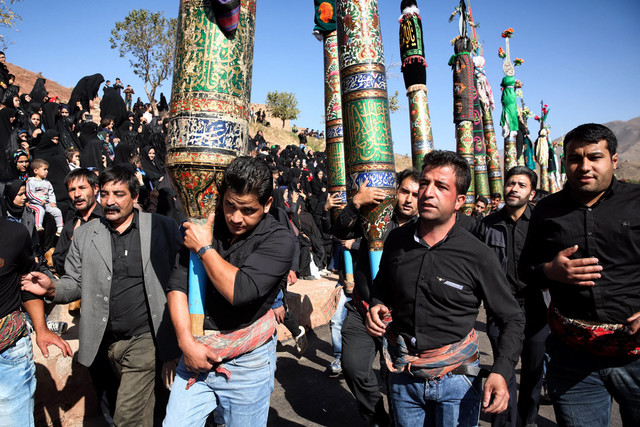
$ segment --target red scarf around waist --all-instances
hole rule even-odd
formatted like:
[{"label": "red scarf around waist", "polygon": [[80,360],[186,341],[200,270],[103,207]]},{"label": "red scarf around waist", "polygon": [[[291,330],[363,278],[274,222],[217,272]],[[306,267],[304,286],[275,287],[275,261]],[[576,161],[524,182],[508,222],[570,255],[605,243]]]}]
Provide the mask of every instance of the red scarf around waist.
[{"label": "red scarf around waist", "polygon": [[19,339],[27,334],[27,331],[24,313],[19,310],[16,310],[0,319],[0,354],[8,348],[14,345]]},{"label": "red scarf around waist", "polygon": [[629,335],[625,326],[621,324],[601,324],[568,318],[562,315],[552,303],[549,308],[549,325],[551,332],[557,336],[564,342],[570,346],[597,356],[603,356],[607,357],[618,356],[636,356],[640,355],[640,344],[636,335]]},{"label": "red scarf around waist", "polygon": [[[216,364],[214,369],[225,376],[229,380],[231,376],[230,371],[224,367],[224,362],[235,358],[258,348],[270,340],[276,332],[276,320],[272,310],[268,310],[266,314],[247,327],[231,331],[214,331],[211,334],[202,336],[193,336],[197,341],[205,345],[215,352],[216,355],[222,359],[222,362]],[[196,373],[187,383],[186,390],[195,383],[197,375]]]}]

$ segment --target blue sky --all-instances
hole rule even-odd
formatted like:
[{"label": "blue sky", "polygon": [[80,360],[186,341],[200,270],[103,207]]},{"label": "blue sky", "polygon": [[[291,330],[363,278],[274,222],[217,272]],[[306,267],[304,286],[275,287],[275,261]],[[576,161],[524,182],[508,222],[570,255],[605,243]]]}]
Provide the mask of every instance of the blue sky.
[{"label": "blue sky", "polygon": [[[512,26],[515,31],[511,44],[512,58],[521,56],[526,62],[516,69],[516,77],[522,81],[525,101],[536,114],[541,100],[550,106],[549,122],[553,139],[582,123],[632,119],[640,115],[640,81],[637,77],[640,67],[637,44],[640,39],[640,2],[636,0],[576,0],[512,2],[493,0],[471,0],[471,5],[479,37],[485,48],[486,68],[497,104],[494,117],[497,126],[501,110],[499,84],[503,74],[497,52],[504,40],[499,36],[504,29]],[[5,50],[8,61],[72,88],[82,76],[99,72],[112,81],[118,76],[145,99],[142,81],[130,71],[129,62],[109,47],[110,29],[131,10],[140,8],[164,12],[167,17],[177,17],[178,0],[92,2],[73,0],[55,3],[26,0],[13,6],[23,19],[18,25],[18,31],[3,29],[8,40],[15,42]],[[264,102],[267,92],[275,90],[294,92],[302,114],[294,122],[303,127],[321,129],[324,111],[322,45],[311,34],[313,27],[313,0],[258,0],[252,94],[252,102]],[[452,73],[447,63],[453,51],[449,41],[457,35],[457,23],[449,23],[448,19],[458,0],[418,1],[423,23],[427,64],[427,82],[435,148],[455,150],[455,134],[452,119]],[[389,93],[398,92],[402,109],[391,116],[395,153],[410,154],[409,119],[405,91],[399,68],[398,25],[400,0],[378,0],[387,67],[391,67],[389,78]],[[168,96],[171,83],[169,79],[161,90]],[[533,130],[538,124],[530,118],[529,125]]]}]

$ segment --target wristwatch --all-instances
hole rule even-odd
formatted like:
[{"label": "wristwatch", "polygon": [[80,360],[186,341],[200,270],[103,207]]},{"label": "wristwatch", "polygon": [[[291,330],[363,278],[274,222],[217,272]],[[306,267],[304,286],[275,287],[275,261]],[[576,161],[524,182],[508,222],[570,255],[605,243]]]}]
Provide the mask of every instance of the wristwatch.
[{"label": "wristwatch", "polygon": [[211,245],[205,245],[197,251],[197,255],[201,260],[203,256],[208,250],[215,248]]}]

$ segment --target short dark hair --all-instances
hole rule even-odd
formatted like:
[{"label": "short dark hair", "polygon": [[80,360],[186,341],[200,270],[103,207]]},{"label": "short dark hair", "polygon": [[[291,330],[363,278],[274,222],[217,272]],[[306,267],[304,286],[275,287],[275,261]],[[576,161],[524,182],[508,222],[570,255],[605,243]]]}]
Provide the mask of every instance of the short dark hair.
[{"label": "short dark hair", "polygon": [[265,205],[272,194],[273,184],[273,178],[268,166],[263,160],[247,156],[243,156],[237,158],[230,163],[224,174],[220,188],[219,194],[223,195],[228,189],[240,195],[253,194],[257,197],[260,204]]},{"label": "short dark hair", "polygon": [[594,123],[586,123],[588,124],[583,124],[575,128],[565,135],[563,148],[565,156],[566,154],[568,145],[574,141],[584,141],[590,143],[597,143],[602,140],[605,140],[607,144],[607,149],[612,157],[617,151],[617,139],[614,133],[607,127],[603,125]]},{"label": "short dark hair", "polygon": [[64,183],[67,190],[69,185],[72,181],[79,179],[83,179],[82,178],[86,179],[90,186],[94,187],[98,186],[98,176],[92,171],[86,168],[77,168],[68,173],[65,177]]},{"label": "short dark hair", "polygon": [[498,192],[495,192],[491,194],[490,198],[493,199],[502,199],[502,194]]},{"label": "short dark hair", "polygon": [[550,192],[542,189],[538,189],[540,190],[537,190],[531,202],[534,204],[536,204],[541,200],[550,195]]},{"label": "short dark hair", "polygon": [[45,166],[49,166],[49,163],[45,160],[40,158],[36,158],[32,160],[30,165],[33,172],[34,171],[35,173],[35,169],[37,169]]},{"label": "short dark hair", "polygon": [[537,180],[538,180],[536,172],[525,166],[515,166],[508,170],[505,175],[504,181],[505,185],[510,178],[515,175],[526,175],[529,179],[532,189],[536,189],[537,185]]},{"label": "short dark hair", "polygon": [[413,168],[409,168],[402,171],[397,174],[397,188],[399,188],[402,184],[402,183],[405,179],[410,178],[417,183],[418,182],[419,182],[420,177],[420,173],[417,169]]},{"label": "short dark hair", "polygon": [[139,183],[135,175],[133,167],[130,165],[118,164],[106,168],[100,175],[98,181],[101,190],[107,183],[115,182],[113,183],[123,183],[127,185],[132,197],[138,196],[139,190]]},{"label": "short dark hair", "polygon": [[481,202],[485,204],[485,206],[488,205],[488,201],[486,197],[482,196],[477,196],[475,202],[476,203]]},{"label": "short dark hair", "polygon": [[451,166],[453,168],[456,178],[456,191],[457,195],[465,195],[471,183],[471,176],[470,167],[467,161],[460,155],[452,151],[438,150],[434,150],[424,156],[423,171],[427,168]]}]

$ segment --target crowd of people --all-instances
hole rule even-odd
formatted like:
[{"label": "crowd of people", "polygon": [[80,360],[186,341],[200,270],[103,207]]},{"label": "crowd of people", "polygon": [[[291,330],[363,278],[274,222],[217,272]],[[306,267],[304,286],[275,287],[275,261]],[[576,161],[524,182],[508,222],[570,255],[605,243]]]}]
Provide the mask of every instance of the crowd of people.
[{"label": "crowd of people", "polygon": [[[33,398],[36,381],[28,323],[45,358],[50,344],[71,356],[71,347],[60,337],[64,328],[47,325],[44,302],[69,303],[81,299],[78,362],[88,368],[106,419],[116,425],[203,425],[208,422],[233,426],[266,425],[276,363],[276,323],[282,323],[291,331],[299,352],[306,350],[305,329],[287,308],[287,288],[300,280],[314,280],[334,272],[339,276],[330,325],[334,359],[326,371],[331,375],[343,374],[367,425],[477,425],[481,410],[492,415],[492,425],[535,425],[544,377],[561,425],[607,425],[612,397],[618,401],[625,425],[640,424],[639,296],[636,288],[640,254],[637,214],[640,192],[637,186],[617,181],[612,172],[617,162],[615,134],[601,125],[584,125],[567,134],[564,144],[568,184],[560,193],[536,200],[537,174],[524,166],[506,172],[504,193],[477,199],[473,218],[460,213],[471,178],[466,161],[453,152],[435,151],[426,156],[423,169],[398,172],[395,211],[389,220],[379,273],[373,277],[362,213],[383,201],[385,193],[363,181],[348,203],[328,190],[326,156],[302,144],[283,147],[267,142],[260,131],[250,140],[246,155],[231,162],[220,184],[217,211],[203,224],[189,223],[164,168],[168,120],[154,113],[153,106],[122,99],[123,82],[103,85],[99,124],[90,112],[104,78],[99,74],[80,79],[67,104],[47,94],[42,81],[27,95],[4,79],[0,117],[2,208],[0,258],[0,425],[33,425]],[[209,334],[193,336],[189,311],[188,252],[198,255],[208,277],[203,327]],[[481,303],[487,311],[487,332],[495,355],[492,367],[481,370],[475,323]],[[381,356],[382,385],[372,366],[377,354]],[[514,370],[519,358],[522,362],[519,392]],[[344,252],[351,255],[353,266],[345,262]]]}]

